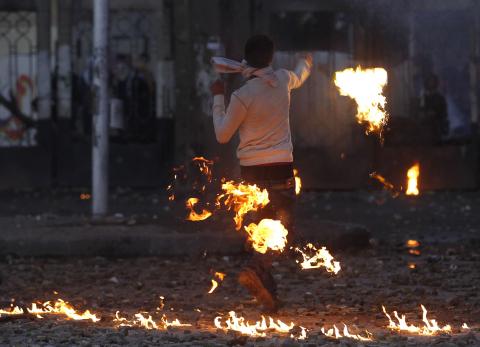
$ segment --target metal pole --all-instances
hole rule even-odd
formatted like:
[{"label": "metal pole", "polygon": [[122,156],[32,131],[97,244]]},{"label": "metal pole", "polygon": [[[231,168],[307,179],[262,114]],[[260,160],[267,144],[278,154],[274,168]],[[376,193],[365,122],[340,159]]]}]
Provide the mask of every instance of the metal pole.
[{"label": "metal pole", "polygon": [[109,106],[108,77],[108,51],[107,47],[108,33],[108,0],[94,0],[94,62],[95,66],[94,71],[94,80],[95,108],[93,117],[92,142],[92,212],[94,217],[103,216],[107,213],[108,207],[108,164],[109,142],[108,144]]}]

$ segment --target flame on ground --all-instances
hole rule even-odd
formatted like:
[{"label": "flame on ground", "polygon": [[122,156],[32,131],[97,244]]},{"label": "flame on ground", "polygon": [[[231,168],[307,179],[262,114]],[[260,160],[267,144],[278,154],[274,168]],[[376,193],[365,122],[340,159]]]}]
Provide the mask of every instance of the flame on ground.
[{"label": "flame on ground", "polygon": [[340,263],[338,261],[334,261],[333,257],[328,250],[324,247],[318,249],[311,243],[309,243],[301,249],[298,247],[294,248],[294,250],[302,255],[303,261],[296,260],[298,264],[299,263],[302,269],[311,269],[323,267],[329,272],[338,273],[341,269]]},{"label": "flame on ground", "polygon": [[13,307],[13,306],[9,308],[11,309],[0,309],[0,316],[3,315],[20,315],[24,313],[24,310],[21,308],[17,306]]},{"label": "flame on ground", "polygon": [[300,334],[297,336],[296,336],[293,334],[290,335],[290,337],[298,340],[305,340],[307,337],[307,329],[301,326],[299,328],[301,329]]},{"label": "flame on ground", "polygon": [[243,222],[243,218],[245,214],[251,211],[256,211],[260,208],[266,206],[269,202],[268,193],[266,189],[261,189],[255,185],[251,185],[243,183],[236,184],[232,181],[229,181],[222,184],[223,193],[218,196],[216,204],[219,206],[223,205],[227,207],[228,211],[232,209],[235,213],[234,220],[236,225],[236,229],[240,230]]},{"label": "flame on ground", "polygon": [[347,325],[344,324],[344,327],[342,332],[334,325],[333,324],[333,328],[331,328],[327,330],[323,327],[321,328],[321,332],[326,336],[332,338],[338,339],[343,338],[348,338],[357,340],[362,341],[372,341],[373,337],[373,336],[370,332],[366,331],[365,330],[366,336],[363,336],[359,334],[351,334],[348,329]]},{"label": "flame on ground", "polygon": [[367,134],[373,132],[378,132],[381,136],[383,128],[388,120],[388,116],[385,110],[386,98],[382,93],[384,87],[387,83],[388,78],[386,69],[378,68],[362,69],[359,65],[356,69],[350,68],[335,73],[334,83],[338,87],[340,94],[354,99],[357,105],[357,113],[356,118],[359,123],[367,125]]},{"label": "flame on ground", "polygon": [[249,236],[249,241],[251,241],[253,248],[258,252],[264,254],[269,250],[278,251],[283,251],[287,242],[288,231],[279,220],[266,219],[262,219],[258,224],[252,223],[244,228]]},{"label": "flame on ground", "polygon": [[[55,302],[47,301],[40,304],[32,303],[30,308],[27,308],[27,312],[38,317],[36,318],[44,318],[41,316],[50,314],[55,315],[64,315],[69,318],[75,320],[89,320],[93,322],[97,322],[101,319],[94,314],[87,310],[83,313],[78,313],[71,304],[61,299],[57,299]],[[16,305],[9,310],[0,310],[0,315],[4,314],[9,315],[19,315],[24,314],[24,310]]]},{"label": "flame on ground", "polygon": [[[275,320],[271,317],[265,318],[263,315],[261,320],[254,323],[250,323],[240,316],[237,316],[234,311],[229,311],[229,317],[224,321],[225,325],[222,325],[222,317],[218,315],[214,320],[215,327],[224,330],[231,330],[239,332],[245,335],[266,337],[266,331],[272,331],[280,333],[288,333],[295,327],[294,323],[287,324],[279,320]],[[302,332],[299,339],[306,333],[302,327]]]},{"label": "flame on ground", "polygon": [[422,313],[422,320],[425,326],[416,326],[412,324],[409,325],[406,321],[406,316],[402,314],[400,317],[397,312],[398,311],[393,311],[394,316],[397,321],[396,323],[387,312],[385,307],[383,305],[382,308],[383,312],[389,320],[388,328],[392,330],[403,331],[414,333],[421,335],[434,335],[441,332],[446,333],[450,333],[452,330],[450,325],[446,325],[442,327],[439,326],[435,319],[427,319],[427,309],[421,304]]},{"label": "flame on ground", "polygon": [[190,212],[186,219],[186,220],[193,221],[202,221],[210,217],[212,214],[211,212],[205,209],[204,208],[200,214],[199,214],[194,210],[194,206],[199,202],[199,198],[192,198],[194,197],[190,198],[186,201],[186,208],[190,210]]},{"label": "flame on ground", "polygon": [[162,315],[161,319],[158,323],[154,321],[151,315],[145,312],[140,312],[135,314],[132,320],[130,320],[124,317],[121,317],[119,311],[117,311],[113,320],[119,326],[137,327],[141,327],[148,330],[162,330],[167,328],[171,326],[176,327],[191,326],[191,324],[182,323],[177,319],[169,322],[165,315]]},{"label": "flame on ground", "polygon": [[300,177],[298,175],[298,170],[296,169],[293,170],[295,181],[295,191],[296,195],[299,195],[301,191],[302,185],[302,181]]},{"label": "flame on ground", "polygon": [[418,179],[420,172],[420,166],[417,162],[408,170],[407,175],[407,186],[406,195],[412,195],[416,196],[419,195],[418,183]]},{"label": "flame on ground", "polygon": [[[212,285],[211,289],[208,292],[208,294],[210,294],[214,292],[218,286],[219,284],[220,283],[216,281],[218,280],[212,279],[211,278]],[[223,281],[226,275],[226,274],[219,272],[215,272],[214,277],[216,277],[219,281]]]}]

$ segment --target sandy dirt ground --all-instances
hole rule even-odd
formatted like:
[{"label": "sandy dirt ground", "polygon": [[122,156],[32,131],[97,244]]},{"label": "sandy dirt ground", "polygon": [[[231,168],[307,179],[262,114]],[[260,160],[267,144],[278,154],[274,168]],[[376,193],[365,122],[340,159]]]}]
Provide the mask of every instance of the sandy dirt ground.
[{"label": "sandy dirt ground", "polygon": [[[386,192],[360,192],[304,193],[299,202],[299,228],[315,228],[316,221],[326,220],[364,224],[372,233],[371,248],[352,251],[338,251],[333,254],[343,267],[337,276],[320,269],[301,271],[292,260],[283,260],[275,264],[274,273],[279,285],[279,295],[287,305],[272,317],[297,326],[289,334],[267,331],[265,336],[250,336],[215,328],[214,317],[221,316],[223,322],[231,309],[251,322],[261,319],[261,313],[246,292],[236,284],[235,278],[247,258],[209,255],[172,259],[152,258],[116,259],[96,258],[38,259],[7,257],[0,261],[0,270],[3,280],[0,286],[0,307],[7,308],[14,299],[14,304],[25,308],[32,303],[61,298],[71,303],[79,311],[89,310],[102,319],[98,322],[69,320],[60,315],[45,315],[43,319],[27,316],[16,319],[0,319],[0,346],[100,346],[121,345],[144,346],[381,346],[480,346],[480,276],[479,193],[460,192],[426,193],[417,198],[393,198]],[[156,194],[125,191],[117,196],[115,208],[126,216],[161,219],[169,216],[174,209],[160,209]],[[390,314],[395,310],[406,315],[408,323],[423,327],[420,303],[428,309],[428,318],[437,320],[440,326],[451,324],[452,332],[426,336],[389,330],[387,317],[382,313],[382,304]],[[136,312],[148,312],[158,324],[158,329],[121,326],[113,320],[116,311],[130,320]],[[46,212],[33,203],[21,210],[31,193],[15,193],[11,201],[18,206],[17,214],[34,219],[36,212],[42,219]],[[323,335],[321,328],[330,329],[334,324],[342,330],[345,323],[351,333],[366,335],[366,330],[372,334],[371,341],[359,341],[349,338],[334,339]],[[49,215],[67,215],[79,207],[61,203],[74,193],[68,192],[56,197],[49,208]],[[228,274],[215,292],[208,294],[212,274],[215,270]],[[164,328],[160,322],[163,314],[169,320],[178,319],[189,326]],[[405,243],[411,238],[421,244],[412,255]],[[300,326],[307,328],[307,339],[298,341]],[[471,329],[460,329],[465,322]],[[232,225],[226,232],[235,232]],[[164,297],[162,308],[160,296]]]}]

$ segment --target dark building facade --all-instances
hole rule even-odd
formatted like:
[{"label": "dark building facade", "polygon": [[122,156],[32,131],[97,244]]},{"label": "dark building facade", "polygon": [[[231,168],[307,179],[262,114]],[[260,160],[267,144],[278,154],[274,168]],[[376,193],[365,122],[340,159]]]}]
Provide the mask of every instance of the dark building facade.
[{"label": "dark building facade", "polygon": [[[110,160],[112,185],[159,187],[164,185],[172,167],[197,155],[216,158],[218,175],[236,177],[235,142],[221,146],[215,143],[210,112],[209,84],[217,78],[209,62],[211,55],[221,55],[242,60],[244,41],[253,33],[269,33],[277,43],[274,66],[293,67],[296,53],[309,50],[314,54],[315,68],[306,86],[293,95],[291,120],[296,162],[306,187],[318,189],[354,189],[370,187],[369,172],[382,172],[398,185],[404,184],[406,169],[415,162],[421,162],[424,188],[477,188],[477,184],[480,47],[480,10],[476,1],[394,1],[232,0],[111,0],[110,6],[109,58],[110,68]],[[0,185],[2,189],[32,187],[91,186],[91,122],[94,103],[92,89],[92,3],[87,0],[10,1],[0,0],[0,59]],[[357,66],[383,67],[388,71],[389,81],[386,90],[390,120],[383,145],[375,136],[366,136],[354,118],[355,110],[350,99],[340,96],[332,81],[335,71]],[[438,135],[435,115],[443,113],[449,124],[447,130]],[[243,82],[237,77],[224,78],[230,92]],[[426,87],[433,75],[437,82],[433,91]]]}]

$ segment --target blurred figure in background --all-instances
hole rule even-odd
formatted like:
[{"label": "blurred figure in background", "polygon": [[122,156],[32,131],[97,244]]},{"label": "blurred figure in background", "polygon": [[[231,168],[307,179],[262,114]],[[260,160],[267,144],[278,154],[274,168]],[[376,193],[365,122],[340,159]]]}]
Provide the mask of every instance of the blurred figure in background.
[{"label": "blurred figure in background", "polygon": [[143,54],[138,67],[134,67],[129,56],[122,54],[117,54],[113,71],[112,92],[112,96],[117,99],[121,100],[122,106],[121,106],[125,124],[125,128],[122,137],[129,142],[152,142],[155,138],[155,87],[154,80],[150,71],[147,66],[148,57]]},{"label": "blurred figure in background", "polygon": [[420,107],[423,117],[422,117],[425,122],[432,130],[432,134],[434,143],[439,145],[449,133],[449,124],[446,99],[439,91],[439,80],[436,74],[430,73],[432,74],[427,75],[424,81],[424,91],[421,97],[420,103]]}]

